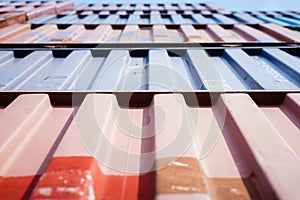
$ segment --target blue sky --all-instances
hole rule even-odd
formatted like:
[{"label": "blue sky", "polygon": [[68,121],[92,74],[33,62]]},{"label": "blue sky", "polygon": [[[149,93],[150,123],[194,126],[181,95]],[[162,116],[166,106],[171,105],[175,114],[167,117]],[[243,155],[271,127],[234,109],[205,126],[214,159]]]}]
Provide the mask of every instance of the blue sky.
[{"label": "blue sky", "polygon": [[188,0],[184,1],[180,0],[145,0],[141,1],[137,0],[86,0],[73,0],[77,3],[76,4],[89,2],[87,3],[152,3],[159,3],[170,2],[174,3],[179,2],[188,2],[186,3],[193,2],[212,2],[220,7],[224,8],[228,10],[238,10],[242,11],[255,10],[279,10],[286,11],[290,10],[299,11],[300,13],[300,0],[246,0],[242,1],[232,0],[208,0],[210,1],[204,0]]}]

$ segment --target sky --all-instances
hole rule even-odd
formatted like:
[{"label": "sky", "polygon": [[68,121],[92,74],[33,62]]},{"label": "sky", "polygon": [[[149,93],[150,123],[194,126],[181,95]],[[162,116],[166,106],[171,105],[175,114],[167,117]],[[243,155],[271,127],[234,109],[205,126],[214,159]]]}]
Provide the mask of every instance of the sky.
[{"label": "sky", "polygon": [[235,0],[199,0],[184,0],[186,1],[180,0],[145,0],[141,1],[137,0],[74,0],[77,5],[81,3],[136,3],[171,3],[175,3],[179,2],[183,3],[198,2],[200,3],[211,2],[217,5],[222,8],[232,11],[241,11],[262,10],[291,11],[291,10],[300,12],[300,0],[239,0],[241,1]]}]

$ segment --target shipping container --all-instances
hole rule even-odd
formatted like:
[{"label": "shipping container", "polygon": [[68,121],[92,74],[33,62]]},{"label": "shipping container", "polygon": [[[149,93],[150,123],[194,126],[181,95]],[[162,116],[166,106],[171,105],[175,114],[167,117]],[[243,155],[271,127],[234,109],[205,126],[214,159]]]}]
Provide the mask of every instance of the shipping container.
[{"label": "shipping container", "polygon": [[300,27],[300,15],[295,13],[287,12],[277,12],[271,11],[263,12],[259,12],[255,11],[257,12],[249,12],[253,17],[266,23],[275,23],[279,25],[285,26],[296,27]]},{"label": "shipping container", "polygon": [[147,11],[145,10],[151,11],[155,11],[166,10],[170,11],[175,10],[180,10],[184,11],[189,10],[210,10],[214,12],[221,11],[225,11],[214,4],[202,3],[163,3],[159,4],[155,3],[145,3],[137,2],[139,3],[123,4],[101,4],[97,3],[87,4],[82,4],[78,5],[75,9],[80,12],[85,11],[94,11],[96,12],[104,10],[109,11],[124,10],[128,10]]},{"label": "shipping container", "polygon": [[254,48],[199,48],[185,49],[164,49],[160,48],[146,49],[110,49],[74,50],[67,49],[63,50],[42,50],[26,49],[4,50],[0,51],[0,90],[74,90],[72,91],[85,90],[127,91],[144,90],[156,91],[209,90],[279,90],[299,90],[300,82],[300,69],[299,48],[286,47],[281,49],[276,47]]},{"label": "shipping container", "polygon": [[130,10],[122,11],[124,10],[116,10],[112,11],[102,10],[96,13],[93,11],[86,10],[88,11],[77,12],[69,11],[63,14],[57,15],[53,14],[49,15],[45,15],[29,21],[28,23],[35,24],[41,24],[50,23],[59,24],[63,22],[71,24],[81,24],[90,23],[101,24],[105,23],[109,24],[216,24],[248,24],[273,23],[287,27],[300,27],[300,15],[294,14],[282,14],[276,13],[272,15],[259,12],[255,13],[239,12],[231,13],[227,11],[220,11],[220,13],[212,12],[208,10],[191,10],[161,11],[145,10],[141,11],[137,10],[136,11]]},{"label": "shipping container", "polygon": [[[58,23],[61,21],[72,23],[80,23],[87,15],[92,18],[90,15],[97,14],[101,18],[99,23],[103,23],[104,19],[108,17],[112,24],[117,23],[123,23],[162,24],[205,24],[209,23],[228,24],[245,23],[249,24],[266,23],[274,23],[288,27],[299,27],[300,23],[300,15],[296,12],[285,12],[271,11],[265,12],[261,11],[241,12],[231,12],[214,6],[210,6],[207,4],[196,4],[198,3],[186,4],[83,4],[73,8],[73,1],[60,1],[58,2],[53,1],[49,2],[16,2],[3,4],[0,9],[3,20],[2,27],[9,21],[11,25],[12,21],[19,22],[24,22],[25,20],[20,16],[16,19],[12,20],[12,16],[11,12],[21,13],[26,14],[28,19],[31,19],[42,16],[39,20],[33,20],[29,23],[34,23],[43,21],[45,23]],[[50,14],[46,19],[44,18],[46,14]],[[62,16],[65,15],[70,15],[70,14],[74,16]],[[13,14],[15,19],[17,14]],[[76,19],[76,13],[78,14]]]},{"label": "shipping container", "polygon": [[[19,199],[23,198],[40,199],[187,199],[231,199],[235,198],[246,199],[298,199],[299,170],[300,164],[299,159],[300,93],[262,93],[258,94],[232,93],[217,94],[215,104],[203,105],[203,101],[189,105],[187,102],[197,94],[156,94],[139,96],[139,101],[143,103],[147,101],[149,105],[120,107],[119,102],[124,94],[87,94],[79,107],[73,104],[61,104],[53,94],[24,94],[19,93],[18,97],[1,105],[0,118],[0,164],[0,195],[2,199]],[[2,102],[8,98],[9,94],[0,92]],[[62,93],[60,99],[66,99]],[[268,99],[267,104],[261,103]]]},{"label": "shipping container", "polygon": [[146,26],[140,25],[119,25],[101,24],[94,22],[83,24],[70,24],[67,22],[59,24],[34,25],[24,24],[16,24],[0,29],[0,43],[12,43],[16,44],[25,43],[76,43],[80,44],[95,43],[182,43],[210,43],[214,44],[223,43],[245,43],[249,44],[268,43],[300,43],[300,33],[290,29],[274,24],[246,25],[245,24],[227,25],[207,24],[209,25],[177,25],[179,26],[159,24]]},{"label": "shipping container", "polygon": [[[90,11],[84,11],[78,14],[44,15],[35,19],[29,21],[28,23],[33,24],[43,24],[47,23],[52,24],[59,24],[63,23],[76,24],[83,24],[87,23],[98,24],[215,24],[213,23],[222,24],[236,24],[242,22],[243,20],[230,14],[211,13],[210,11],[200,11],[196,10],[188,11],[165,11],[167,12],[159,11],[127,11],[109,11],[101,10],[96,14]],[[251,24],[255,24],[254,22]]]},{"label": "shipping container", "polygon": [[24,23],[27,19],[31,19],[47,14],[58,14],[62,13],[67,10],[70,10],[74,8],[74,4],[72,0],[69,0],[65,1],[6,1],[0,2],[1,3],[0,12],[0,27],[4,27],[12,24],[19,23]]},{"label": "shipping container", "polygon": [[72,1],[1,1],[0,9],[0,199],[75,199],[101,200],[106,199],[141,199],[146,200],[191,199],[299,199],[300,167],[300,52],[299,11],[268,11],[230,12],[209,3],[180,3],[82,4],[74,8]]}]

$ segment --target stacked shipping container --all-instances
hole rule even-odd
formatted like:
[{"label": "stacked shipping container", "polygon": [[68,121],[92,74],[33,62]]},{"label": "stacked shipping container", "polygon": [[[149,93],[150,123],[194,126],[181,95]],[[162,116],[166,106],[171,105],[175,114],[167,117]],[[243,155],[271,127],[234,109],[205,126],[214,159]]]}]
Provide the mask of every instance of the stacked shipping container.
[{"label": "stacked shipping container", "polygon": [[299,11],[279,12],[230,12],[210,4],[193,3],[167,4],[83,4],[74,8],[72,1],[26,1],[1,2],[0,57],[0,199],[214,199],[297,199],[300,177],[299,144],[300,138],[300,65],[299,34],[300,16]]},{"label": "stacked shipping container", "polygon": [[65,11],[73,8],[73,2],[71,1],[64,1],[66,2],[60,1],[48,1],[50,2],[45,1],[41,2],[41,1],[1,1],[0,4],[0,27],[4,27],[15,23],[21,23],[26,21],[26,19],[31,19],[47,14],[59,14]]},{"label": "stacked shipping container", "polygon": [[29,24],[17,24],[4,28],[0,31],[1,35],[0,39],[0,43],[81,43],[156,43],[206,43],[255,43],[293,43],[299,41],[300,37],[300,33],[294,31],[284,27],[274,24],[251,25],[237,24],[228,26],[215,24],[203,25],[180,25],[176,26],[162,25],[149,25],[145,26],[135,25],[120,25],[116,26],[104,24],[100,25],[96,24],[78,24],[72,25],[68,24],[64,25],[48,24],[32,28]]}]

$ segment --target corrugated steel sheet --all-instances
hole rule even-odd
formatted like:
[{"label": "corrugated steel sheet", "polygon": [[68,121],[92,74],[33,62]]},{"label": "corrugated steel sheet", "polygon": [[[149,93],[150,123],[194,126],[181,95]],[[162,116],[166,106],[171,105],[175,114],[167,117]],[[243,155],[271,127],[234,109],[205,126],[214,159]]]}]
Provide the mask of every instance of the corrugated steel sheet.
[{"label": "corrugated steel sheet", "polygon": [[29,21],[33,24],[40,23],[54,23],[69,22],[70,24],[91,22],[100,24],[104,23],[111,24],[212,24],[210,23],[225,24],[247,23],[251,24],[264,23],[273,23],[290,27],[299,27],[300,23],[300,14],[296,12],[231,12],[206,4],[135,4],[83,4],[73,9],[73,1],[51,1],[49,2],[16,2],[3,4],[0,9],[2,21],[1,27],[14,23],[20,22],[24,22],[26,18],[31,19],[38,17],[40,19]]},{"label": "corrugated steel sheet", "polygon": [[284,26],[294,26],[299,27],[300,23],[300,15],[296,13],[292,12],[274,12],[268,11],[270,12],[234,12],[233,15],[241,20],[242,22],[247,23],[271,23],[275,23]]},{"label": "corrugated steel sheet", "polygon": [[300,27],[300,15],[294,14],[280,14],[273,16],[268,15],[264,13],[252,13],[242,12],[226,14],[218,13],[212,13],[209,11],[201,11],[197,10],[189,11],[168,11],[164,12],[160,11],[121,11],[123,10],[115,11],[109,11],[103,10],[96,14],[91,11],[84,11],[78,14],[73,13],[65,13],[65,15],[46,15],[29,21],[29,23],[35,24],[54,23],[58,24],[64,22],[64,23],[77,24],[91,23],[100,24],[123,24],[248,24],[269,23],[273,23],[288,27]]},{"label": "corrugated steel sheet", "polygon": [[202,11],[202,14],[197,11],[199,10],[192,11],[178,12],[172,11],[167,12],[153,11],[134,11],[133,13],[124,11],[116,11],[118,12],[106,11],[105,10],[98,13],[99,14],[95,14],[89,11],[85,11],[79,14],[55,15],[47,15],[28,21],[33,24],[53,23],[57,24],[62,23],[78,24],[83,23],[106,24],[216,24],[234,24],[239,23],[240,20],[232,15],[226,15],[217,13],[207,14],[207,11]]},{"label": "corrugated steel sheet", "polygon": [[157,24],[149,26],[127,25],[99,25],[99,22],[82,25],[77,24],[71,25],[69,21],[66,21],[66,24],[54,25],[50,24],[32,27],[28,24],[14,25],[0,29],[0,43],[117,43],[191,43],[264,43],[300,43],[300,33],[275,24],[263,24],[251,26],[252,25],[238,24],[229,26],[213,24],[209,25],[184,25],[172,26],[161,24]]},{"label": "corrugated steel sheet", "polygon": [[275,12],[270,11],[266,12],[250,12],[252,16],[253,16],[257,19],[263,21],[263,22],[274,23],[284,26],[292,26],[299,27],[300,23],[300,15],[296,13],[287,13],[287,14],[283,12]]},{"label": "corrugated steel sheet", "polygon": [[240,23],[241,20],[233,15],[228,15],[216,13],[208,13],[203,11],[202,14],[197,11],[183,12],[174,12],[168,13],[156,11],[147,12],[137,11],[133,13],[124,12],[112,13],[108,11],[101,11],[97,14],[92,14],[89,12],[83,12],[80,14],[57,15],[48,15],[46,19],[44,16],[30,21],[28,22],[33,24],[42,23],[56,23],[58,24],[62,22],[65,23],[85,23],[85,21],[90,21],[94,23],[101,24],[216,24],[235,24]]},{"label": "corrugated steel sheet", "polygon": [[28,19],[32,19],[41,16],[45,14],[59,14],[67,10],[73,9],[74,8],[74,4],[72,0],[69,0],[65,1],[6,1],[0,2],[1,3],[0,12],[0,27],[5,27],[5,26],[17,23],[23,23]]},{"label": "corrugated steel sheet", "polygon": [[[236,93],[232,94],[221,94],[215,104],[209,106],[197,105],[188,106],[183,96],[179,94],[156,94],[149,105],[144,107],[120,107],[114,94],[88,94],[78,108],[69,106],[52,106],[48,96],[44,94],[27,94],[21,95],[0,110],[0,164],[0,178],[1,182],[0,195],[2,199],[16,199],[32,197],[31,199],[178,199],[186,198],[199,199],[230,199],[234,198],[247,199],[298,199],[299,170],[300,164],[299,159],[300,97],[299,93],[289,93],[276,100],[279,104],[269,105],[259,104],[247,94]],[[260,98],[264,99],[266,94],[261,94]]]},{"label": "corrugated steel sheet", "polygon": [[4,13],[6,12],[0,14],[0,28],[4,27],[17,23],[24,23],[26,20],[26,13],[22,12],[14,12],[10,11],[12,12],[8,12]]},{"label": "corrugated steel sheet", "polygon": [[101,49],[87,50],[28,50],[0,51],[0,90],[100,90],[119,91],[142,90],[236,90],[261,89],[272,90],[298,90],[300,85],[300,71],[299,48],[271,48],[210,48],[172,49],[149,49],[129,50],[123,49],[105,50]]},{"label": "corrugated steel sheet", "polygon": [[[111,21],[111,23],[133,24],[205,24],[212,23],[225,24],[248,23],[252,24],[261,23],[275,23],[283,26],[294,27],[299,27],[300,23],[300,14],[296,12],[230,12],[208,4],[202,4],[192,3],[185,4],[181,3],[177,4],[86,4],[80,5],[75,8],[74,9],[72,1],[63,1],[33,2],[30,1],[26,2],[4,2],[0,9],[2,21],[1,27],[14,23],[26,21],[25,14],[29,20],[41,16],[40,19],[31,21],[30,23],[59,23],[59,21],[68,21],[71,23],[82,23],[87,14],[89,20],[93,19],[94,22],[103,23],[109,23],[105,21]],[[68,14],[74,14],[79,13],[76,20],[76,15],[68,16]],[[92,17],[93,14],[97,14],[100,19],[95,19],[96,15]],[[67,16],[57,15],[53,14],[67,14]],[[52,14],[45,18],[45,14]]]},{"label": "corrugated steel sheet", "polygon": [[[29,21],[29,22],[34,24],[39,23],[62,23],[60,22],[69,23],[83,23],[86,21],[92,21],[99,24],[100,23],[123,24],[215,24],[213,23],[222,24],[235,24],[240,23],[246,21],[244,19],[240,19],[238,15],[226,14],[226,12],[219,13],[215,13],[210,11],[201,11],[197,10],[189,11],[146,11],[148,10],[140,11],[124,11],[120,10],[116,11],[109,11],[103,10],[96,14],[91,11],[83,11],[78,14],[54,15],[47,15],[46,18],[43,16],[39,18]],[[255,24],[258,20],[252,20],[250,24]],[[245,23],[249,23],[249,19]]]},{"label": "corrugated steel sheet", "polygon": [[101,4],[97,3],[87,4],[82,4],[76,7],[75,9],[80,12],[85,11],[93,11],[95,12],[105,10],[109,11],[122,10],[138,10],[142,11],[147,10],[153,10],[157,11],[162,10],[171,10],[169,11],[176,10],[210,10],[216,12],[220,10],[224,10],[213,4],[209,3],[158,3],[160,4],[154,3],[145,3],[137,2],[139,3],[123,4]]},{"label": "corrugated steel sheet", "polygon": [[284,26],[291,27],[299,27],[300,23],[300,16],[289,15],[279,14],[275,17],[262,13],[252,13],[240,12],[231,14],[213,13],[209,11],[201,11],[197,10],[189,11],[168,11],[164,12],[160,11],[124,11],[120,10],[116,11],[109,11],[103,10],[96,14],[91,11],[84,11],[78,14],[73,13],[62,15],[46,15],[29,21],[29,23],[35,24],[52,23],[56,23],[58,24],[63,22],[72,24],[83,23],[88,23],[88,22],[100,24],[106,23],[117,24],[216,24],[238,24],[242,23],[246,24],[269,23],[273,23]]},{"label": "corrugated steel sheet", "polygon": [[[3,20],[0,14],[0,26],[10,26],[0,29],[0,132],[0,199],[154,199],[299,199],[300,157],[300,89],[299,12],[229,12],[211,4],[191,3],[165,4],[83,4],[73,9],[72,1],[33,1],[0,2],[0,12],[10,12],[12,17]],[[24,12],[28,19],[35,18],[24,24],[13,24],[24,20]]]}]

